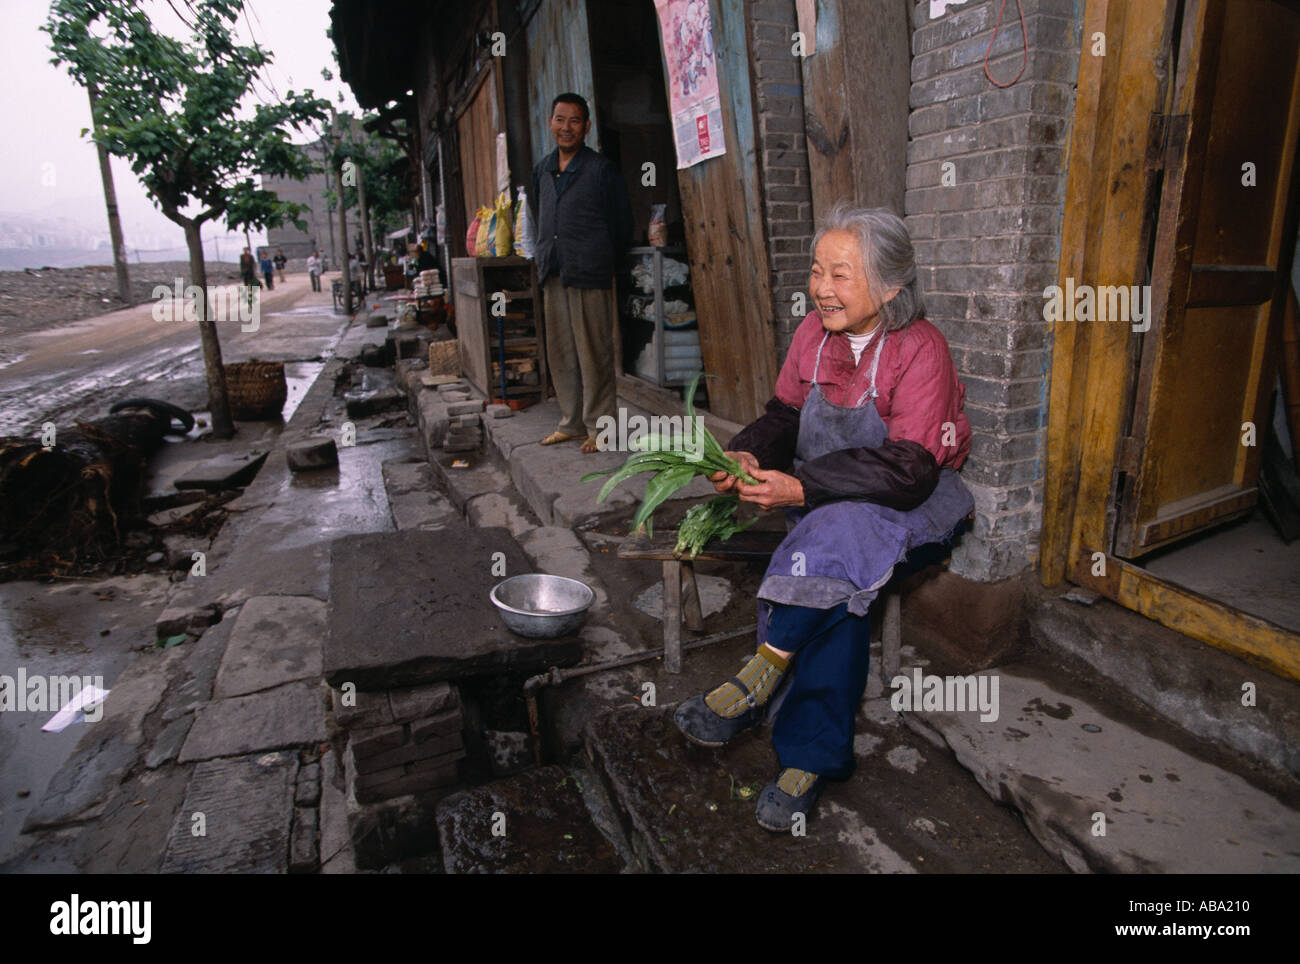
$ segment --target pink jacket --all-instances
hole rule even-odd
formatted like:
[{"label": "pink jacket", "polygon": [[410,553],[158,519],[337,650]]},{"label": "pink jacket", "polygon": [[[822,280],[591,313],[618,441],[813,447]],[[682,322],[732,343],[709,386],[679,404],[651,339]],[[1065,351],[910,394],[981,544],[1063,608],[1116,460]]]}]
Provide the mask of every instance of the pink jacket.
[{"label": "pink jacket", "polygon": [[[931,322],[920,318],[901,331],[888,332],[877,371],[877,411],[888,428],[890,441],[911,440],[930,451],[940,467],[960,468],[970,451],[971,427],[964,409],[965,386],[960,382],[945,337]],[[833,404],[852,407],[869,388],[871,362],[878,343],[869,343],[856,367],[847,337],[834,332],[825,341],[818,380],[824,395]],[[818,348],[825,333],[819,313],[814,310],[805,317],[794,337],[776,384],[775,395],[781,402],[801,409],[811,388]]]}]

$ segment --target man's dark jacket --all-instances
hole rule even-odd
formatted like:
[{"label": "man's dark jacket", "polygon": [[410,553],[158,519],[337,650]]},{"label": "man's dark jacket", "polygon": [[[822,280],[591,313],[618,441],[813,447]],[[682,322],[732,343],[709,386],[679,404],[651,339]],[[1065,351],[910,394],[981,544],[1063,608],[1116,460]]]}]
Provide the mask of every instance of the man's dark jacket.
[{"label": "man's dark jacket", "polygon": [[558,268],[561,281],[566,287],[607,289],[611,287],[616,258],[628,247],[632,232],[632,215],[626,186],[619,171],[609,159],[583,145],[563,172],[559,172],[558,149],[550,153],[534,168],[531,204],[537,216],[535,255],[539,285]]}]

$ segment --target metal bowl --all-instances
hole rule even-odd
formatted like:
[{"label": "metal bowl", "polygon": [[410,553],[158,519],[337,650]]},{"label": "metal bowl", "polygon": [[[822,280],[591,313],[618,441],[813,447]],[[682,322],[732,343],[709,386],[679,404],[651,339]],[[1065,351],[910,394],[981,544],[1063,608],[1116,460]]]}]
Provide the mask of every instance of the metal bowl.
[{"label": "metal bowl", "polygon": [[587,612],[594,600],[594,592],[585,583],[561,576],[540,573],[515,576],[505,580],[493,588],[490,597],[505,625],[513,632],[529,638],[555,638],[572,634],[582,626]]}]

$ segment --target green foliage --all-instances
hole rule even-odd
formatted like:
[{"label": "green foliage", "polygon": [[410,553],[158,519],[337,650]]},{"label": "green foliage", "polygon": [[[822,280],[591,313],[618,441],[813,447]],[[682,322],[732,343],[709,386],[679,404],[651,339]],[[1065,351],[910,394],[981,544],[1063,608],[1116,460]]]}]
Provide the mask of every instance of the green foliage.
[{"label": "green foliage", "polygon": [[[392,139],[364,132],[361,121],[356,121],[347,112],[338,114],[338,127],[341,136],[329,158],[332,170],[338,170],[342,164],[349,161],[356,165],[356,171],[364,182],[368,209],[374,231],[381,235],[405,222],[410,207],[402,201],[403,173],[409,165],[405,152]],[[356,187],[352,184],[344,184],[343,189],[345,208],[357,208],[359,204]],[[337,203],[337,195],[328,191],[330,207]]]},{"label": "green foliage", "polygon": [[234,42],[233,26],[242,9],[242,0],[196,0],[188,4],[194,36],[186,43],[157,32],[145,11],[128,0],[53,0],[44,30],[50,36],[54,64],[66,66],[73,77],[97,96],[92,139],[126,160],[164,214],[180,225],[196,225],[221,217],[233,228],[259,228],[296,220],[306,208],[278,200],[273,193],[256,187],[255,175],[301,178],[310,172],[310,160],[289,138],[294,131],[305,132],[328,116],[328,102],[305,93],[288,92],[276,103],[249,104],[254,77],[272,58],[261,46],[241,46]]},{"label": "green foliage", "polygon": [[[634,454],[618,469],[604,470],[587,474],[579,481],[588,482],[613,473],[600,492],[598,501],[603,502],[618,484],[631,476],[645,472],[655,472],[648,483],[642,502],[633,520],[633,529],[645,524],[648,532],[652,532],[651,518],[655,509],[698,475],[708,476],[720,471],[738,478],[747,484],[758,484],[743,468],[739,462],[727,456],[718,441],[701,421],[702,444],[698,453],[682,451],[679,441],[667,436],[649,435],[640,442],[640,451]],[[696,425],[696,414],[693,401],[701,374],[697,374],[692,380],[686,393],[685,404],[688,425]]]}]

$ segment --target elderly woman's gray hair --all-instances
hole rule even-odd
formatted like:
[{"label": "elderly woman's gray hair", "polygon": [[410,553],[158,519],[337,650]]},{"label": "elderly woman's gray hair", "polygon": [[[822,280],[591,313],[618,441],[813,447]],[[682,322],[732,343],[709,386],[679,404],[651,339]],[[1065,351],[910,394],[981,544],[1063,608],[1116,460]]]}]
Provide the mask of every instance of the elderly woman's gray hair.
[{"label": "elderly woman's gray hair", "polygon": [[856,209],[841,201],[836,204],[820,223],[813,244],[814,250],[828,231],[841,230],[853,234],[858,240],[867,277],[874,295],[880,297],[893,288],[898,288],[898,294],[879,310],[887,332],[906,328],[913,321],[924,316],[924,306],[918,282],[913,245],[906,227],[901,218],[884,208]]}]

